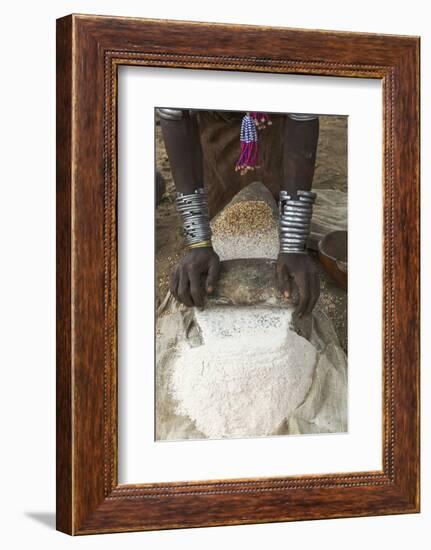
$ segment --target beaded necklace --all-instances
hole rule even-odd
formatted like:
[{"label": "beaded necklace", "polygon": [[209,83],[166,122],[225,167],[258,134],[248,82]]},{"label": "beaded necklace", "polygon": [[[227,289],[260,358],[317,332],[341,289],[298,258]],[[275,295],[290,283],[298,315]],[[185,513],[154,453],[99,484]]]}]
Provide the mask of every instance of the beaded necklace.
[{"label": "beaded necklace", "polygon": [[235,166],[235,170],[240,172],[241,176],[245,174],[249,171],[259,168],[258,161],[258,130],[261,130],[272,124],[268,114],[259,112],[247,112],[243,118],[241,123],[240,138],[240,156]]}]

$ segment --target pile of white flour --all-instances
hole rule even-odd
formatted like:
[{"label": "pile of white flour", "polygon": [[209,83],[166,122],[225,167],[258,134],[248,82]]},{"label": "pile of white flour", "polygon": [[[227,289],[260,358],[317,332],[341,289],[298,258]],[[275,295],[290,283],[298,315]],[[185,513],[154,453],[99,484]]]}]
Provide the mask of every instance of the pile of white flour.
[{"label": "pile of white flour", "polygon": [[304,401],[311,385],[317,357],[316,349],[307,340],[290,330],[291,313],[289,309],[222,307],[206,311],[195,311],[196,320],[203,344],[194,348],[184,341],[177,350],[170,391],[177,404],[177,414],[189,416],[199,430],[209,438],[264,436],[276,434],[286,418]]}]

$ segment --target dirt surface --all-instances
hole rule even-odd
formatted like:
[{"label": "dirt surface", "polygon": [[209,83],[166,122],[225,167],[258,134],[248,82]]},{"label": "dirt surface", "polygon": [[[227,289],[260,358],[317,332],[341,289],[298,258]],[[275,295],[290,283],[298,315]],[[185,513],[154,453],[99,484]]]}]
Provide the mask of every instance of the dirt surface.
[{"label": "dirt surface", "polygon": [[[156,307],[160,304],[168,291],[170,274],[184,253],[184,247],[179,220],[175,207],[175,190],[159,124],[156,124],[156,169],[164,177],[166,184],[166,190],[156,211]],[[320,116],[320,131],[313,188],[317,189],[322,188],[347,191],[347,117],[335,116]],[[333,282],[320,265],[317,254],[310,253],[318,268],[321,276],[321,294],[319,300],[319,305],[333,323],[343,349],[347,352],[347,293]]]}]

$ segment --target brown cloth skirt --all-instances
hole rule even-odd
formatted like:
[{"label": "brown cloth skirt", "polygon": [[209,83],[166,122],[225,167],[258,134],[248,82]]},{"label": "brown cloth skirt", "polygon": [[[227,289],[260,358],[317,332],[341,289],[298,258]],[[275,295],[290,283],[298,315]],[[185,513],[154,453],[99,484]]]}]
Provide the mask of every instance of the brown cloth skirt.
[{"label": "brown cloth skirt", "polygon": [[241,120],[245,113],[234,113],[218,111],[199,111],[197,115],[201,142],[203,151],[204,180],[208,195],[209,210],[211,218],[231,200],[242,188],[255,181],[261,181],[269,190],[277,201],[281,186],[283,171],[283,140],[285,115],[270,115],[271,125],[262,130],[258,130],[259,148],[259,167],[242,175],[234,169],[240,154],[240,132]]}]

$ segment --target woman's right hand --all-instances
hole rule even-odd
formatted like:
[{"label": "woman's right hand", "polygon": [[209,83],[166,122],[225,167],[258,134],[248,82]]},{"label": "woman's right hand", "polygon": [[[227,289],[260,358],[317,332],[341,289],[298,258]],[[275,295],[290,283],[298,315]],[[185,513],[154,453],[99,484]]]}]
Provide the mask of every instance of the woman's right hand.
[{"label": "woman's right hand", "polygon": [[220,260],[218,256],[210,246],[203,248],[197,248],[188,250],[171,275],[170,284],[170,290],[177,300],[189,307],[203,307],[206,294],[212,293],[217,283],[220,270]]}]

